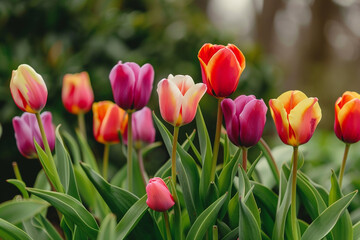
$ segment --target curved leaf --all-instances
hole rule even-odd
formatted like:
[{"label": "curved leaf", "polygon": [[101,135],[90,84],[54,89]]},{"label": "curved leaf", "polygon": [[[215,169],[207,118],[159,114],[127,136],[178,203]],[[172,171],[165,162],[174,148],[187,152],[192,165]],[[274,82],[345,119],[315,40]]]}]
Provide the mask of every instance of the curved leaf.
[{"label": "curved leaf", "polygon": [[111,214],[108,214],[102,222],[100,228],[99,233],[97,237],[97,240],[115,240],[116,238],[116,234],[115,230],[116,224],[116,217],[114,214],[110,213]]},{"label": "curved leaf", "polygon": [[[242,240],[256,240],[261,239],[261,231],[259,226],[254,216],[246,205],[242,199],[240,199],[239,204],[239,239]],[[252,193],[249,190],[250,194]]]},{"label": "curved leaf", "polygon": [[0,219],[0,237],[1,239],[12,240],[32,240],[32,238],[22,230],[14,225],[8,222],[1,218]]},{"label": "curved leaf", "polygon": [[22,195],[25,199],[29,198],[29,195],[27,191],[26,192],[26,187],[25,183],[21,180],[15,179],[9,179],[5,181],[7,181],[7,182],[12,184],[18,188]]}]

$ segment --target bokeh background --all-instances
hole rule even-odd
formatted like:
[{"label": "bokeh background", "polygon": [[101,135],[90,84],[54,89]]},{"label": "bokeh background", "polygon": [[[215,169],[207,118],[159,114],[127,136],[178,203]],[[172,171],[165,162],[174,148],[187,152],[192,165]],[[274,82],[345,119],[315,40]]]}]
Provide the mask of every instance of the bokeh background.
[{"label": "bokeh background", "polygon": [[[169,74],[189,74],[198,82],[202,81],[197,55],[198,51],[204,43],[228,44],[233,43],[243,51],[247,65],[233,98],[241,94],[253,94],[267,102],[271,98],[275,98],[286,90],[297,89],[304,91],[307,95],[318,97],[323,113],[323,118],[311,142],[301,148],[306,160],[303,170],[319,183],[328,186],[332,169],[339,171],[344,145],[333,135],[334,103],[345,90],[360,91],[360,1],[352,0],[144,0],[0,0],[0,119],[2,134],[0,141],[0,202],[10,199],[17,193],[16,189],[4,180],[14,178],[11,163],[17,161],[26,183],[31,186],[40,168],[38,161],[25,159],[17,150],[11,121],[13,117],[22,114],[12,100],[9,87],[12,70],[22,63],[30,64],[42,75],[48,87],[49,95],[45,110],[52,111],[55,125],[62,123],[62,129],[73,134],[77,122],[75,117],[66,112],[61,101],[62,78],[67,73],[88,71],[95,94],[95,101],[113,100],[108,75],[112,67],[120,60],[125,62],[133,61],[139,64],[151,63],[155,70],[154,90],[149,105],[159,117],[156,89],[157,82]],[[360,149],[357,143],[350,150],[345,186],[350,190],[360,187]],[[212,138],[214,134],[216,113],[216,100],[206,95],[200,104]],[[150,175],[169,157],[164,149],[159,148],[144,160]],[[269,113],[263,138],[273,147],[281,146]],[[92,112],[86,115],[89,143],[98,159],[102,156],[103,147],[92,139]],[[119,169],[126,161],[118,145],[111,148],[110,161],[114,169]],[[191,133],[195,124],[190,124],[181,131],[180,139],[185,139],[185,133]],[[360,200],[359,196],[355,201],[358,207]]]}]

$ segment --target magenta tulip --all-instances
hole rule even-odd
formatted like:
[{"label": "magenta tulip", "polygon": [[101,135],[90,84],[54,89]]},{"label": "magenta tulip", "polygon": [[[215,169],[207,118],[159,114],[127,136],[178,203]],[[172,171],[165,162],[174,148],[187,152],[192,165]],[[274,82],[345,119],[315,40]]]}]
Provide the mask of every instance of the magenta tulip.
[{"label": "magenta tulip", "polygon": [[222,110],[224,115],[226,126],[228,136],[232,143],[238,146],[246,147],[250,147],[256,144],[261,138],[266,120],[266,116],[267,108],[263,100],[258,100],[252,95],[248,96],[242,95],[233,100],[229,99],[224,99],[221,104]]},{"label": "magenta tulip", "polygon": [[174,200],[165,183],[161,178],[156,177],[151,179],[150,178],[149,182],[146,187],[147,198],[146,202],[148,206],[152,209],[156,211],[162,212],[166,211],[172,207],[175,203]]},{"label": "magenta tulip", "polygon": [[130,62],[122,63],[120,60],[112,69],[109,76],[113,93],[115,103],[120,107],[125,110],[139,110],[143,108],[148,102],[151,94],[154,77],[154,69],[150,64],[146,64],[141,67],[137,63]]},{"label": "magenta tulip", "polygon": [[[37,158],[37,154],[34,142],[34,138],[38,144],[44,149],[44,146],[39,128],[35,115],[30,113],[24,112],[21,117],[15,117],[12,119],[18,149],[23,156],[27,158]],[[50,112],[45,112],[41,114],[41,120],[44,126],[44,130],[51,150],[53,150],[55,146],[55,128],[52,122],[52,116]]]},{"label": "magenta tulip", "polygon": [[[132,114],[132,125],[133,141],[136,143],[144,143],[149,144],[154,142],[155,140],[155,136],[156,132],[153,123],[151,110],[147,107],[145,107],[142,109]],[[124,136],[123,134],[124,139],[124,143],[127,144],[127,135],[126,130]]]}]

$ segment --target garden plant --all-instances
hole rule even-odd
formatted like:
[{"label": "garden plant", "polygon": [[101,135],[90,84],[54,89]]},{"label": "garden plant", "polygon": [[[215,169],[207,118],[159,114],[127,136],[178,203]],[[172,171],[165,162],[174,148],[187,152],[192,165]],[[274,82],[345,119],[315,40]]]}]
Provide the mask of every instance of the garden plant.
[{"label": "garden plant", "polygon": [[[18,149],[24,157],[38,159],[42,167],[33,186],[28,186],[22,181],[21,172],[14,161],[13,167],[15,178],[6,180],[17,187],[20,194],[9,201],[0,204],[0,239],[28,240],[93,239],[103,240],[134,239],[197,240],[201,239],[280,240],[288,239],[297,240],[345,240],[360,239],[360,222],[353,222],[348,207],[357,196],[357,191],[347,192],[342,187],[350,145],[360,140],[360,95],[355,92],[346,91],[335,103],[335,119],[323,119],[323,121],[334,121],[335,136],[343,142],[345,150],[339,173],[329,172],[329,188],[316,183],[302,172],[302,167],[308,163],[301,150],[304,144],[308,145],[322,117],[319,101],[316,97],[308,97],[299,90],[290,90],[271,100],[258,99],[253,95],[240,95],[232,99],[228,97],[236,91],[242,73],[246,69],[245,56],[234,44],[216,45],[205,43],[198,53],[202,83],[197,83],[188,75],[171,75],[157,83],[156,88],[161,116],[157,116],[147,105],[153,89],[155,75],[153,66],[147,63],[140,67],[137,63],[120,61],[110,70],[109,79],[114,101],[94,102],[94,96],[88,73],[68,74],[63,78],[62,101],[65,109],[79,118],[75,136],[63,130],[60,124],[54,127],[51,113],[43,110],[47,101],[47,88],[42,76],[27,64],[22,64],[12,72],[10,89],[14,102],[25,113],[12,119]],[[203,118],[199,103],[206,93],[217,99],[217,114],[215,135],[212,142],[207,129],[207,119]],[[285,161],[279,161],[262,136],[265,124],[275,126],[279,137],[287,148],[292,148],[292,154],[280,157]],[[143,158],[162,144],[167,148],[168,159],[162,159],[165,163],[151,176],[147,173]],[[113,174],[109,174],[109,150],[113,144],[120,144],[128,163]],[[96,160],[87,140],[93,137],[104,146],[103,158]],[[178,139],[182,126],[196,121],[196,127],[182,143]],[[93,136],[87,135],[84,117],[91,109],[93,117]],[[255,158],[247,152],[254,146],[261,150]],[[259,163],[267,166],[267,172],[259,171]],[[162,142],[155,142],[156,133],[161,134]],[[49,219],[49,213],[52,209],[57,219]],[[274,122],[266,122],[269,111]],[[267,182],[262,174],[272,181]]]}]

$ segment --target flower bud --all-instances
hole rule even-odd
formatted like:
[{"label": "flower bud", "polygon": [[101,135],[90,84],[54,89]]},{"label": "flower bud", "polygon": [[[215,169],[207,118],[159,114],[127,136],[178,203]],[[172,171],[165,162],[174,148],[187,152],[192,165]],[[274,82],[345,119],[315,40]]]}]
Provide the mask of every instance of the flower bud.
[{"label": "flower bud", "polygon": [[165,183],[161,178],[156,177],[151,179],[150,179],[148,184],[146,187],[147,198],[146,202],[148,206],[152,209],[156,211],[162,212],[166,211],[172,207],[175,203],[172,196],[169,191],[168,188]]},{"label": "flower bud", "polygon": [[41,111],[44,107],[46,103],[48,94],[46,86],[44,81],[42,77],[30,66],[26,64],[21,64],[17,70],[13,70],[11,79],[10,84],[10,90],[14,101],[17,106],[23,111],[31,113],[37,113]]},{"label": "flower bud", "polygon": [[[156,132],[153,123],[151,111],[148,107],[144,107],[143,109],[132,114],[132,127],[133,141],[136,143],[145,143],[149,144],[154,142],[155,140],[155,136]],[[125,137],[124,140],[125,142]]]},{"label": "flower bud", "polygon": [[82,72],[75,74],[66,74],[63,79],[62,94],[62,101],[67,111],[73,114],[86,113],[91,109],[92,104],[94,100],[94,96],[90,81],[89,76],[87,72]]}]

